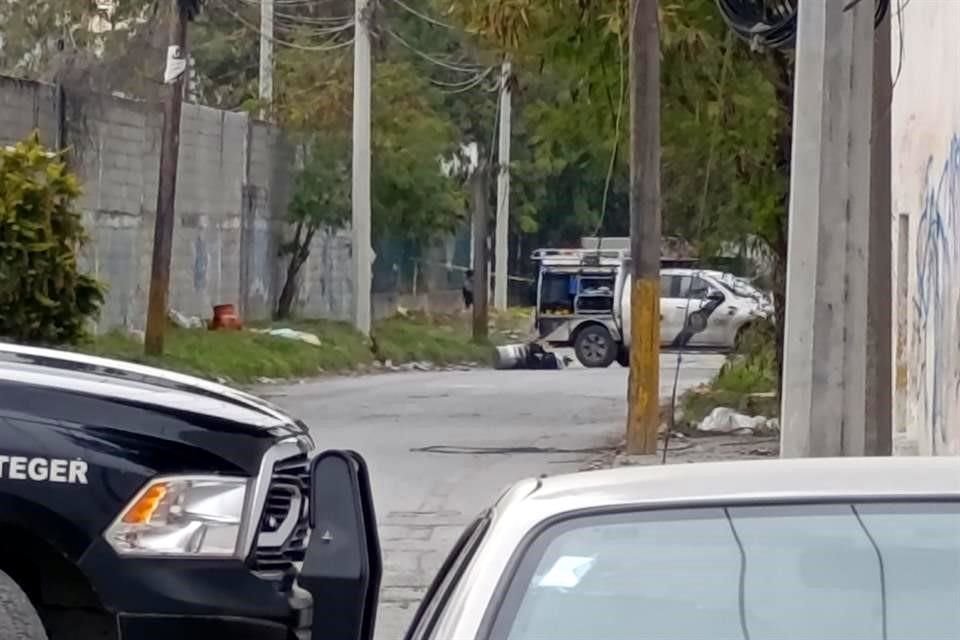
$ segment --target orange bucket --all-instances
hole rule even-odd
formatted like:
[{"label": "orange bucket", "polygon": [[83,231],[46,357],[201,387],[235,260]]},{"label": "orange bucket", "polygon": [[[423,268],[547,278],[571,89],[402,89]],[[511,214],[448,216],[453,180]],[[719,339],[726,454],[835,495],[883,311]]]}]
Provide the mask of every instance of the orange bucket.
[{"label": "orange bucket", "polygon": [[213,307],[214,314],[209,326],[210,330],[217,330],[221,329],[230,330],[238,330],[242,329],[242,323],[234,305],[232,304],[222,304]]}]

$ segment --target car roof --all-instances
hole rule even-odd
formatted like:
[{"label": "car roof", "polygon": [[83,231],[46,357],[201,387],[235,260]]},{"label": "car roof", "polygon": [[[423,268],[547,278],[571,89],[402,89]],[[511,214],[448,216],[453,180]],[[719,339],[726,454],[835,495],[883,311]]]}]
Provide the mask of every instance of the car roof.
[{"label": "car roof", "polygon": [[0,383],[9,382],[90,395],[112,400],[128,401],[160,409],[184,411],[210,417],[264,427],[289,425],[293,421],[282,410],[254,396],[205,380],[156,368],[71,352],[18,345],[0,342]]},{"label": "car roof", "polygon": [[631,504],[645,505],[732,502],[783,502],[810,499],[838,499],[924,497],[960,497],[960,457],[888,457],[884,458],[821,458],[707,463],[629,467],[544,478],[535,489],[514,496],[514,502],[535,501],[542,509],[559,513],[573,509]]},{"label": "car roof", "polygon": [[670,267],[670,268],[661,268],[661,274],[674,275],[691,275],[696,274],[716,278],[735,277],[732,273],[711,269],[706,269],[687,267]]}]

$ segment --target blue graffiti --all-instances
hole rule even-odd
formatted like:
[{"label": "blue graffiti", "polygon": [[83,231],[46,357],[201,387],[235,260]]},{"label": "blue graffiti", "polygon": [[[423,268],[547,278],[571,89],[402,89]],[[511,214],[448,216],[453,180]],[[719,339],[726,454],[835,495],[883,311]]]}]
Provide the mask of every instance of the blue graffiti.
[{"label": "blue graffiti", "polygon": [[947,432],[951,427],[950,420],[956,420],[959,416],[951,416],[952,408],[960,398],[960,371],[956,365],[960,360],[960,313],[955,290],[960,282],[960,190],[960,136],[953,136],[948,156],[939,172],[935,170],[933,157],[928,162],[916,243],[916,287],[913,303],[914,308],[913,359],[916,364],[916,398],[922,410],[918,417],[926,421],[932,440],[931,445],[936,453],[948,440]]},{"label": "blue graffiti", "polygon": [[207,278],[208,260],[206,248],[202,235],[197,235],[195,242],[195,258],[193,274],[194,285],[195,291],[200,292],[206,287]]}]

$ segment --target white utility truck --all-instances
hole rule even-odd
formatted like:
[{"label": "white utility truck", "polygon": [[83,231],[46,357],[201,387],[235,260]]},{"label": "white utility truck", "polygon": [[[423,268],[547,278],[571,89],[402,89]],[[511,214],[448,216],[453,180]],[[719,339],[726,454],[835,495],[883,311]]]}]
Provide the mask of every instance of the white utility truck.
[{"label": "white utility truck", "polygon": [[[616,361],[625,366],[629,364],[631,267],[629,251],[621,249],[539,249],[531,256],[539,263],[535,323],[540,343],[555,348],[572,347],[580,363],[590,368],[607,367]],[[661,344],[668,347],[733,348],[744,331],[751,323],[768,317],[773,310],[770,298],[743,278],[720,271],[691,268],[663,268],[661,272]]]}]

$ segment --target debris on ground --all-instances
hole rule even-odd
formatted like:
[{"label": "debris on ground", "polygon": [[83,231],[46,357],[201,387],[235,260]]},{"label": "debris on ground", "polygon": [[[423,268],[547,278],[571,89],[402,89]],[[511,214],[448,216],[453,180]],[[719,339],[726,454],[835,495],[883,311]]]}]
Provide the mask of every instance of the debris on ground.
[{"label": "debris on ground", "polygon": [[314,346],[321,347],[322,343],[318,336],[311,333],[285,328],[278,328],[276,329],[253,329],[252,332],[270,335],[275,337],[293,340],[297,340]]},{"label": "debris on ground", "polygon": [[[761,437],[754,435],[720,434],[703,435],[682,439],[672,434],[666,458],[666,464],[684,464],[689,463],[746,460],[768,457],[775,457],[779,455],[778,439],[773,437]],[[608,466],[616,467],[627,466],[653,466],[663,464],[663,440],[661,438],[656,455],[626,455],[621,448],[616,454]]]},{"label": "debris on ground", "polygon": [[745,435],[774,433],[779,432],[779,424],[776,418],[767,418],[763,416],[752,416],[741,413],[727,407],[717,407],[696,426],[696,430],[703,433],[718,434],[736,434]]},{"label": "debris on ground", "polygon": [[519,343],[497,347],[495,358],[495,369],[502,370],[528,369],[535,370],[553,370],[562,369],[570,363],[570,358],[560,358],[554,353],[547,351],[540,345],[536,343],[524,344]]},{"label": "debris on ground", "polygon": [[168,313],[168,317],[173,324],[180,328],[187,329],[201,329],[206,326],[203,320],[197,316],[188,316],[174,309],[170,309]]}]

